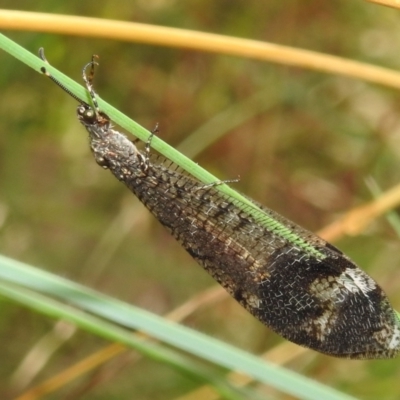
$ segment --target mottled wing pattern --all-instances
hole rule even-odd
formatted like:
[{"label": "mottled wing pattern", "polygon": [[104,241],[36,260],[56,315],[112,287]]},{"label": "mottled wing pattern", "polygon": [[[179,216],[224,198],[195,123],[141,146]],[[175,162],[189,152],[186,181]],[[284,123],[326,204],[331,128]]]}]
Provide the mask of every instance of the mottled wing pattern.
[{"label": "mottled wing pattern", "polygon": [[238,207],[237,201],[222,194],[214,187],[206,187],[183,173],[175,166],[159,156],[153,156],[146,175],[132,176],[122,180],[195,259],[241,304],[259,320],[290,341],[332,355],[351,358],[386,358],[396,356],[400,347],[400,331],[397,319],[384,293],[374,281],[337,249],[320,238],[274,212],[263,207],[264,211],[275,220],[290,227],[292,231],[318,249],[325,258],[319,259],[254,221],[252,217]]}]

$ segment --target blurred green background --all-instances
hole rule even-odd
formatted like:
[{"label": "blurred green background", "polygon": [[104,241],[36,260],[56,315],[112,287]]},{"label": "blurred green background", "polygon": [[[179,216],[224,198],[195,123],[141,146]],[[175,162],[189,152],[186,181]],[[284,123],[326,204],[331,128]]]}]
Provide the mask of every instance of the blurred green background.
[{"label": "blurred green background", "polygon": [[[364,179],[372,176],[384,191],[400,182],[400,140],[399,95],[398,91],[352,79],[291,67],[221,55],[108,40],[24,32],[6,31],[2,32],[32,52],[43,46],[50,63],[80,83],[82,67],[94,53],[101,57],[94,84],[101,97],[150,130],[158,121],[161,138],[175,146],[215,117],[231,112],[244,118],[233,130],[229,115],[203,134],[224,136],[206,149],[192,148],[196,161],[222,179],[242,177],[237,189],[314,232],[348,210],[372,199]],[[87,134],[75,117],[76,102],[51,82],[8,55],[0,51],[0,253],[93,287],[103,292],[163,315],[195,294],[216,284],[180,247],[127,189],[95,164],[87,144]],[[399,11],[355,0],[264,1],[156,0],[70,2],[18,1],[18,9],[123,20],[196,30],[265,41],[327,53],[400,70]],[[152,361],[142,360],[134,364],[118,358],[89,376],[84,376],[47,399],[168,399],[194,389],[196,383]],[[289,365],[296,371],[364,400],[400,399],[400,367],[398,361],[348,361],[310,353]],[[336,244],[381,284],[396,308],[400,310],[400,239],[384,218],[373,223],[362,236],[344,238]],[[283,341],[230,300],[199,311],[186,322],[189,326],[257,354]],[[52,327],[55,322],[2,300],[0,311],[0,392],[11,394],[10,377],[24,356]],[[35,381],[42,381],[106,344],[106,342],[80,331],[54,355]],[[14,9],[15,2],[2,0],[3,8]],[[273,399],[288,399],[285,395],[272,392]],[[98,380],[109,374],[113,377],[100,384]]]}]

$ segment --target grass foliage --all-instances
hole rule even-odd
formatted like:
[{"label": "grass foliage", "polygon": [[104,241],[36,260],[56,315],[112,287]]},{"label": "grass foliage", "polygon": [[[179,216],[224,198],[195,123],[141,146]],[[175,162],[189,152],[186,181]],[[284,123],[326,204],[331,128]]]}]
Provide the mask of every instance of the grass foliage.
[{"label": "grass foliage", "polygon": [[[126,114],[151,129],[159,121],[162,137],[153,141],[154,148],[205,182],[241,176],[237,189],[313,231],[339,220],[338,245],[382,285],[394,305],[400,304],[398,272],[399,247],[397,233],[398,217],[392,212],[388,224],[382,213],[397,206],[395,200],[372,216],[368,225],[358,230],[341,218],[358,205],[375,204],[365,180],[378,182],[377,205],[400,180],[399,166],[398,68],[396,11],[365,2],[339,1],[334,3],[315,1],[306,2],[191,2],[143,1],[110,9],[110,4],[99,0],[95,10],[73,0],[55,11],[50,4],[42,8],[57,15],[0,12],[0,27],[9,30],[0,36],[2,72],[0,79],[0,253],[0,292],[3,296],[0,333],[7,345],[0,349],[0,392],[18,400],[71,397],[90,399],[128,398],[143,399],[285,398],[314,399],[397,399],[400,368],[397,361],[350,361],[326,357],[282,341],[216,289],[219,298],[205,296],[213,281],[189,258],[126,189],[95,165],[87,145],[86,133],[74,117],[75,102],[37,73],[44,63],[33,54],[42,46],[53,67],[47,67],[74,93],[85,100],[87,94],[80,84],[80,71],[93,52],[101,56],[95,82],[97,92],[124,113],[100,99],[100,106],[119,125],[143,141],[149,133]],[[119,24],[118,20],[149,24],[135,27]],[[73,14],[102,20],[69,20]],[[359,215],[359,221],[369,218],[365,207]],[[173,147],[197,159],[192,162]],[[68,322],[68,330],[52,319]],[[256,44],[234,38],[259,40]],[[180,28],[161,31],[158,26]],[[201,35],[211,31],[222,37]],[[228,194],[236,193],[228,187],[222,188]],[[326,55],[337,57],[331,63]]]}]

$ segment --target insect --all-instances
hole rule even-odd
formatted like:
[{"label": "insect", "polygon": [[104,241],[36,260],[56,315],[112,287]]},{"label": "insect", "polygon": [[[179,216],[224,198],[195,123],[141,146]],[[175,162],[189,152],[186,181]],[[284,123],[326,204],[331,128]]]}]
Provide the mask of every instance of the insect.
[{"label": "insect", "polygon": [[[205,185],[162,156],[150,153],[151,136],[143,150],[139,150],[126,136],[113,128],[109,117],[99,109],[92,83],[96,63],[94,57],[83,69],[83,79],[91,99],[91,105],[76,97],[42,66],[41,71],[79,102],[77,113],[78,119],[88,132],[92,152],[97,163],[110,172],[128,187],[181,244],[192,257],[244,307],[263,323],[288,340],[311,349],[333,356],[357,359],[392,358],[400,352],[400,323],[385,294],[375,281],[371,278],[338,249],[317,236],[274,212],[256,203],[264,213],[265,219],[256,219],[250,211],[251,206],[243,204],[218,190],[215,185]],[[47,62],[42,48],[39,53],[43,61]]]}]

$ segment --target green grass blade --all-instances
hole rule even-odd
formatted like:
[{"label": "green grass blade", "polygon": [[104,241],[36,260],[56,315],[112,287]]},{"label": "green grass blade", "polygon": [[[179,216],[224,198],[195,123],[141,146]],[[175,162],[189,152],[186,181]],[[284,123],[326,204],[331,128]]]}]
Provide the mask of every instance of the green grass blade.
[{"label": "green grass blade", "polygon": [[[325,257],[320,251],[299,236],[290,229],[268,215],[250,200],[225,184],[221,184],[216,187],[216,189],[238,201],[237,206],[249,214],[260,224],[271,229],[276,233],[307,252],[321,259]],[[5,36],[0,34],[0,47],[7,52],[38,71],[43,66],[69,90],[79,98],[90,103],[87,91],[81,86],[40,59],[27,51],[17,44],[9,39]],[[175,149],[164,142],[158,137],[153,137],[151,144],[152,147],[186,171],[206,184],[216,182],[220,180]],[[143,141],[147,141],[150,132],[98,97],[97,99],[100,109],[106,113],[110,118],[114,122]]]},{"label": "green grass blade", "polygon": [[241,400],[247,398],[239,394],[237,390],[227,383],[225,379],[218,377],[215,373],[211,374],[206,368],[198,365],[186,356],[165,348],[155,343],[149,343],[145,338],[141,338],[129,331],[95,317],[73,307],[65,305],[55,300],[32,291],[4,283],[0,282],[0,293],[4,296],[37,312],[55,318],[64,320],[73,323],[83,329],[103,338],[123,344],[158,362],[164,363],[200,382],[210,384],[225,398],[235,400]]},{"label": "green grass blade", "polygon": [[[349,400],[353,398],[298,374],[267,362],[238,349],[183,326],[179,325],[131,305],[112,298],[58,276],[49,273],[0,255],[0,278],[7,282],[17,284],[25,287],[60,299],[91,313],[120,325],[130,328],[140,330],[161,341],[226,368],[243,372],[257,380],[301,399],[312,400]],[[56,317],[62,316],[52,315]]]}]

